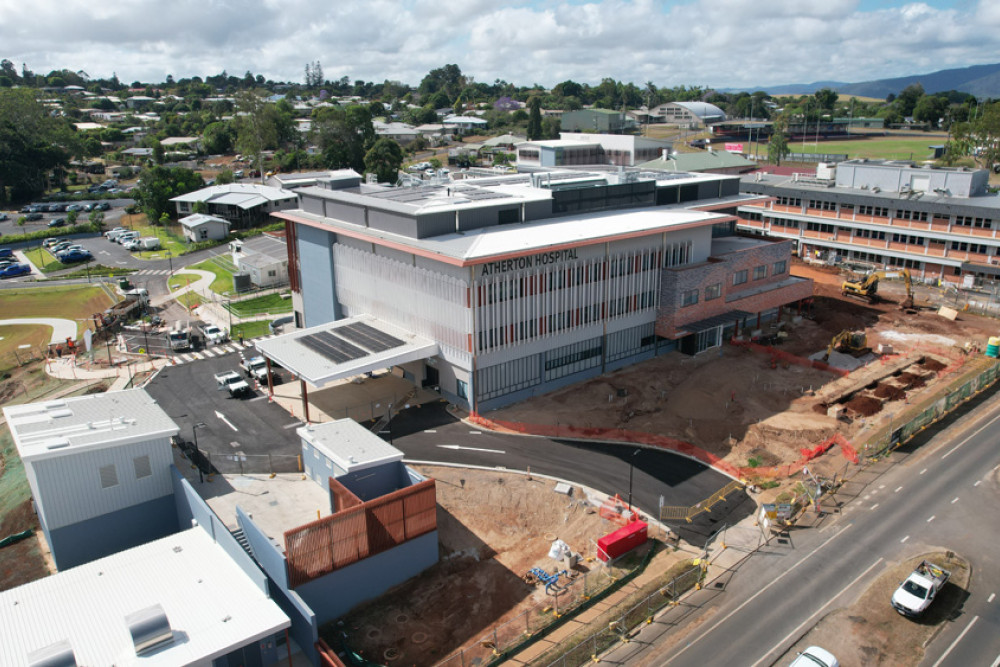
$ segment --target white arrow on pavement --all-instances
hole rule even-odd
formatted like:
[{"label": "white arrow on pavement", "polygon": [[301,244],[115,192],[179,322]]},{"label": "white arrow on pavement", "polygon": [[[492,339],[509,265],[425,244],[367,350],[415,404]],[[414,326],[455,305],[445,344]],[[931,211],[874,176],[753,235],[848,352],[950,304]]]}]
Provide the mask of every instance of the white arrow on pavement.
[{"label": "white arrow on pavement", "polygon": [[503,450],[499,450],[482,448],[470,447],[466,447],[458,445],[436,445],[440,448],[443,448],[455,450],[462,450],[482,452],[489,453],[504,454],[507,453]]},{"label": "white arrow on pavement", "polygon": [[238,431],[237,427],[235,427],[220,411],[215,411],[216,418],[218,418],[231,428],[234,431]]}]

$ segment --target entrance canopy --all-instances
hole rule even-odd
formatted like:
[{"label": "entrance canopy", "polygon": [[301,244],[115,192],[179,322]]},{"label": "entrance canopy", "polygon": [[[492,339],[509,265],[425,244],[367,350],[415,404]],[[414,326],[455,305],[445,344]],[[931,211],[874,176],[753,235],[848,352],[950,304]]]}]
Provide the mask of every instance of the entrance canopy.
[{"label": "entrance canopy", "polygon": [[427,358],[438,354],[438,347],[435,342],[386,323],[368,315],[360,315],[256,342],[255,346],[262,354],[316,387],[322,387],[334,381],[372,371]]},{"label": "entrance canopy", "polygon": [[728,312],[679,326],[677,337],[682,337],[687,335],[699,333],[721,326],[738,322],[746,318],[754,317],[753,314],[740,310],[733,310]]}]

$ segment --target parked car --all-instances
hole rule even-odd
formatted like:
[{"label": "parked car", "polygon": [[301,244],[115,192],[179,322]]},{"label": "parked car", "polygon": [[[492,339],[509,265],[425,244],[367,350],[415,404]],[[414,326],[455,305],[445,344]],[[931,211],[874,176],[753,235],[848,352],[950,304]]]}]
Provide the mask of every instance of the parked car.
[{"label": "parked car", "polygon": [[67,206],[66,211],[68,212],[72,211],[76,211],[78,212],[82,210],[82,206],[78,204],[71,204]]},{"label": "parked car", "polygon": [[4,259],[0,261],[0,269],[3,269],[18,263],[16,259]]},{"label": "parked car", "polygon": [[48,248],[52,247],[64,239],[54,238],[50,237],[45,239],[42,244],[43,247]]},{"label": "parked car", "polygon": [[0,258],[14,258],[13,250],[10,248],[3,247],[5,248],[0,248]]},{"label": "parked car", "polygon": [[833,654],[821,647],[815,646],[810,646],[798,655],[795,660],[791,663],[790,667],[839,667],[839,662]]},{"label": "parked car", "polygon": [[49,251],[54,254],[57,254],[66,250],[72,245],[72,243],[64,240],[57,243],[49,247]]},{"label": "parked car", "polygon": [[43,215],[38,212],[30,212],[25,217],[27,221],[35,221],[43,219]]},{"label": "parked car", "polygon": [[110,237],[115,236],[121,233],[128,231],[126,228],[120,226],[104,232],[104,236],[110,240],[114,240]]},{"label": "parked car", "polygon": [[29,265],[21,263],[15,263],[0,269],[0,278],[9,278],[29,274],[31,273],[31,269]]},{"label": "parked car", "polygon": [[56,218],[52,220],[46,225],[50,228],[62,227],[66,225],[66,221],[65,218]]},{"label": "parked car", "polygon": [[139,250],[142,248],[140,239],[137,236],[136,238],[132,238],[123,242],[122,245],[125,249],[130,251]]},{"label": "parked car", "polygon": [[61,253],[57,256],[60,262],[67,264],[91,260],[93,257],[89,251],[77,249],[72,249]]},{"label": "parked car", "polygon": [[109,210],[112,206],[107,202],[99,202],[95,207],[96,210],[105,211]]},{"label": "parked car", "polygon": [[116,240],[120,245],[124,245],[128,241],[140,238],[140,233],[136,231],[129,231],[117,236]]},{"label": "parked car", "polygon": [[61,205],[57,203],[52,203],[54,204],[50,204],[45,208],[49,212],[59,212],[63,209],[61,209]]},{"label": "parked car", "polygon": [[0,213],[0,222],[9,220],[9,218],[8,214],[4,213]]}]

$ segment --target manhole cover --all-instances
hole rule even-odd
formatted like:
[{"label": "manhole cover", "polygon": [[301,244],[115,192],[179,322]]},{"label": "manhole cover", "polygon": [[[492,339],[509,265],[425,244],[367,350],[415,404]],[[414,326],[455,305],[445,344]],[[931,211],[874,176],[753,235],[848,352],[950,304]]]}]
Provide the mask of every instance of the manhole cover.
[{"label": "manhole cover", "polygon": [[375,639],[381,635],[381,631],[376,628],[370,628],[366,634],[367,638],[371,639]]},{"label": "manhole cover", "polygon": [[400,657],[401,653],[397,648],[392,647],[385,650],[383,655],[386,661],[391,661],[396,660]]},{"label": "manhole cover", "polygon": [[408,622],[409,618],[407,614],[398,614],[395,618],[395,622],[398,624],[402,624]]},{"label": "manhole cover", "polygon": [[420,632],[415,632],[411,637],[412,642],[415,644],[421,644],[427,641],[428,637],[426,633]]}]

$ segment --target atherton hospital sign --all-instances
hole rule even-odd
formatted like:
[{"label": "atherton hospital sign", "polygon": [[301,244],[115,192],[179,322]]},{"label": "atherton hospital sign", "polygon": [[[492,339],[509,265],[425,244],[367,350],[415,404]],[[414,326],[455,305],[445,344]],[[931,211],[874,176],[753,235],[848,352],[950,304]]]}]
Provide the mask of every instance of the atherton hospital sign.
[{"label": "atherton hospital sign", "polygon": [[574,260],[578,258],[576,249],[566,249],[553,251],[487,263],[482,265],[480,276],[489,276],[516,270],[528,269],[537,266],[542,266],[558,262]]}]

